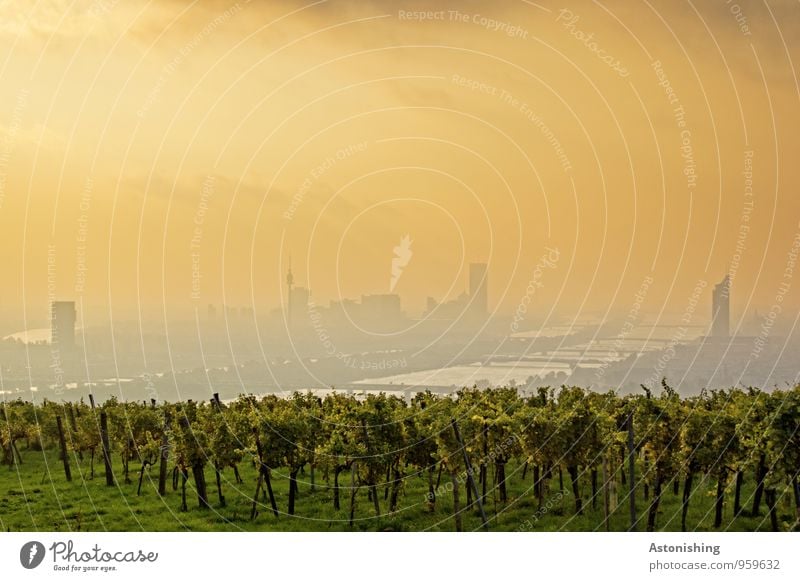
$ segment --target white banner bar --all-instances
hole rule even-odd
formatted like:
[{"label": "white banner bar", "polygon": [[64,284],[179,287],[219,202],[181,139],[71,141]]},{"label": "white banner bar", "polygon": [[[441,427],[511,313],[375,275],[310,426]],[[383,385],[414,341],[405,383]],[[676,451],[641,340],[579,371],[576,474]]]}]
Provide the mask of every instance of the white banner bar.
[{"label": "white banner bar", "polygon": [[787,533],[536,533],[209,533],[0,533],[0,570],[4,579],[84,578],[118,580],[166,579],[227,581],[257,574],[257,579],[318,579],[352,581],[366,577],[380,581],[426,579],[442,576],[464,580],[520,580],[567,575],[567,579],[590,578],[622,580],[704,578],[711,579],[800,579],[798,536]]}]

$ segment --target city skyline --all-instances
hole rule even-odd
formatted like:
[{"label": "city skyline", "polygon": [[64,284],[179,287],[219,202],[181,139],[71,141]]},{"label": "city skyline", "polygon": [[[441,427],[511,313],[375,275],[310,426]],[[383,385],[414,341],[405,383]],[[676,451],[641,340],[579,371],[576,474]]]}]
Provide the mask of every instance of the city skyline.
[{"label": "city skyline", "polygon": [[[480,322],[491,315],[486,307],[489,283],[488,270],[486,263],[470,263],[467,289],[454,299],[440,302],[428,296],[426,309],[416,316],[403,309],[401,296],[395,293],[363,294],[357,297],[330,301],[325,305],[316,304],[311,296],[311,290],[297,285],[290,267],[286,274],[287,298],[282,308],[273,309],[265,315],[272,320],[281,315],[290,334],[294,331],[311,326],[315,316],[319,316],[321,307],[323,315],[329,318],[327,322],[336,326],[345,323],[354,324],[379,321],[399,323],[415,320],[453,320],[463,318],[467,321]],[[710,313],[706,338],[727,339],[732,337],[730,327],[731,316],[730,307],[731,285],[730,275],[726,274],[724,278],[710,289],[709,301]],[[68,354],[75,352],[77,310],[74,301],[53,301],[51,305],[50,344],[58,347]],[[221,305],[220,311],[228,321],[255,319],[256,311],[250,306]],[[206,307],[206,320],[212,323],[217,317],[217,306],[209,302]],[[757,310],[752,315],[753,325],[762,321]],[[747,333],[737,333],[743,337],[747,337]]]},{"label": "city skyline", "polygon": [[[352,318],[345,312],[349,309],[360,309],[365,301],[372,301],[374,305],[382,299],[395,303],[390,307],[391,315],[410,320],[421,320],[440,312],[433,319],[455,319],[463,317],[468,320],[478,314],[504,318],[513,317],[513,313],[507,312],[492,313],[486,308],[476,308],[473,298],[478,293],[477,305],[485,305],[488,300],[488,292],[482,293],[480,287],[488,287],[488,266],[484,263],[470,263],[467,289],[454,298],[440,301],[428,296],[425,308],[413,313],[402,307],[402,295],[397,293],[384,293],[362,294],[318,303],[312,298],[311,289],[297,285],[291,270],[287,271],[286,281],[287,291],[283,306],[259,309],[249,305],[221,304],[207,303],[204,308],[206,320],[215,321],[219,315],[230,321],[243,320],[253,320],[257,317],[273,319],[280,314],[285,317],[287,329],[294,329],[293,318],[308,324],[310,308],[322,307],[327,310],[338,309],[343,318]],[[705,318],[701,316],[695,320],[708,323],[708,337],[724,338],[731,337],[731,319],[735,320],[738,326],[752,327],[763,323],[764,318],[755,307],[749,312],[739,313],[736,319],[730,308],[731,283],[730,274],[726,274],[722,281],[709,288],[709,316]],[[56,311],[60,310],[63,318],[72,319],[65,324],[70,331],[65,334],[73,339],[67,343],[67,350],[75,349],[74,337],[78,315],[75,301],[51,301],[49,321],[49,342],[54,343],[57,336]],[[662,313],[662,323],[668,325],[675,321],[679,313]],[[607,319],[611,321],[625,313],[613,312]],[[551,323],[558,324],[565,318],[558,314]],[[6,336],[25,333],[25,329],[16,329],[14,333],[5,333]],[[39,332],[40,327],[34,325],[26,331]],[[542,312],[547,311],[548,305],[542,305]],[[595,313],[587,313],[587,317],[593,318]],[[653,321],[652,317],[645,317],[649,321]]]},{"label": "city skyline", "polygon": [[[64,22],[45,9],[16,0],[4,4],[0,39],[12,47],[0,90],[6,109],[0,114],[3,245],[0,256],[12,276],[0,308],[0,317],[44,321],[51,292],[83,304],[87,317],[159,319],[204,308],[207,303],[249,305],[259,313],[284,304],[286,255],[292,248],[295,272],[320,302],[387,292],[399,242],[408,237],[412,254],[394,285],[412,312],[425,311],[427,296],[455,299],[469,261],[488,262],[493,277],[489,309],[512,314],[524,298],[540,255],[557,248],[562,260],[541,281],[534,300],[548,313],[625,313],[645,278],[654,278],[641,309],[646,313],[683,312],[699,279],[709,285],[727,270],[738,287],[730,303],[734,313],[769,312],[795,249],[800,219],[800,170],[791,160],[800,136],[788,129],[800,123],[796,83],[785,67],[800,58],[797,47],[772,35],[743,36],[727,6],[698,5],[699,21],[666,1],[640,11],[623,1],[568,10],[553,3],[443,6],[443,19],[426,20],[419,1],[399,9],[380,2],[342,2],[340,11],[288,1],[232,5],[214,1],[183,11],[171,1],[116,3],[107,11],[86,0],[64,5]],[[773,15],[792,33],[800,29],[792,3],[778,1],[767,9],[749,6],[747,19],[754,30],[774,28]],[[645,51],[623,28],[633,17],[650,40]],[[798,313],[797,284],[781,304],[785,321]],[[303,39],[287,46],[263,24],[279,21],[283,33]],[[591,46],[616,59],[613,68],[598,58]],[[162,22],[175,22],[167,36],[153,34]],[[716,32],[713,42],[704,32],[703,21]],[[681,26],[666,28],[662,18]]]}]

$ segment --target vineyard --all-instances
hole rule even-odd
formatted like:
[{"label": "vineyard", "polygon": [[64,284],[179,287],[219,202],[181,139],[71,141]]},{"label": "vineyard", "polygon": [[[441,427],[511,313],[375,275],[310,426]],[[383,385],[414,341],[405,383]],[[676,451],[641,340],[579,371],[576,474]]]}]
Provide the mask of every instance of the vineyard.
[{"label": "vineyard", "polygon": [[682,397],[664,381],[660,392],[621,396],[564,386],[522,395],[515,388],[462,389],[451,397],[420,393],[407,400],[397,396],[295,393],[288,397],[244,395],[229,403],[219,401],[170,403],[106,401],[102,404],[5,401],[0,409],[0,526],[5,530],[592,530],[600,531],[719,530],[797,530],[800,517],[800,386],[766,393],[755,388],[705,391],[694,397]]}]

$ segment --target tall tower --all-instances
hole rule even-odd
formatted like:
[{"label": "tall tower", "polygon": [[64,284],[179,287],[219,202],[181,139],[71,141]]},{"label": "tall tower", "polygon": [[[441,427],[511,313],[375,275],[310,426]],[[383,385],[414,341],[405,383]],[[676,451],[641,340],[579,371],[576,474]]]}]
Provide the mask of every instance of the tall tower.
[{"label": "tall tower", "polygon": [[291,327],[292,301],[294,279],[292,272],[291,265],[291,257],[289,257],[289,261],[288,270],[286,278],[287,288],[288,289],[287,296],[287,325]]},{"label": "tall tower", "polygon": [[64,352],[70,352],[74,350],[75,346],[75,334],[76,310],[74,301],[53,301],[51,304],[51,345]]},{"label": "tall tower", "polygon": [[469,269],[469,284],[470,306],[470,311],[476,314],[482,315],[488,313],[488,293],[487,289],[488,283],[488,271],[486,263],[471,263]]},{"label": "tall tower", "polygon": [[724,279],[714,287],[712,294],[712,318],[711,337],[728,338],[730,335],[730,275],[726,275]]}]

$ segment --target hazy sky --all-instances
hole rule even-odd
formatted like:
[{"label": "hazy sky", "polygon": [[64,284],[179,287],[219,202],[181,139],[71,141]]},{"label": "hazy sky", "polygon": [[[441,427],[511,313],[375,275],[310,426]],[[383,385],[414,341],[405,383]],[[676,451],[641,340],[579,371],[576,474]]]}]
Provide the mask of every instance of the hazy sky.
[{"label": "hazy sky", "polygon": [[[394,246],[409,234],[412,253],[395,287],[410,312],[422,310],[426,296],[455,297],[466,287],[468,262],[490,262],[490,307],[513,312],[535,278],[534,310],[567,314],[629,310],[648,275],[654,279],[641,303],[649,314],[686,312],[698,280],[707,283],[696,321],[708,319],[710,287],[729,270],[734,278],[734,315],[772,307],[783,283],[791,284],[780,304],[785,314],[799,305],[800,285],[789,256],[800,229],[800,94],[795,66],[800,60],[800,12],[796,1],[783,1],[435,2],[372,2],[9,0],[0,2],[0,225],[6,278],[0,303],[3,315],[18,318],[24,308],[29,325],[44,324],[49,298],[81,300],[97,313],[181,313],[224,301],[265,313],[281,302],[289,253],[298,283],[310,286],[317,301],[389,291]],[[559,259],[536,273],[537,263],[555,249]]]}]

